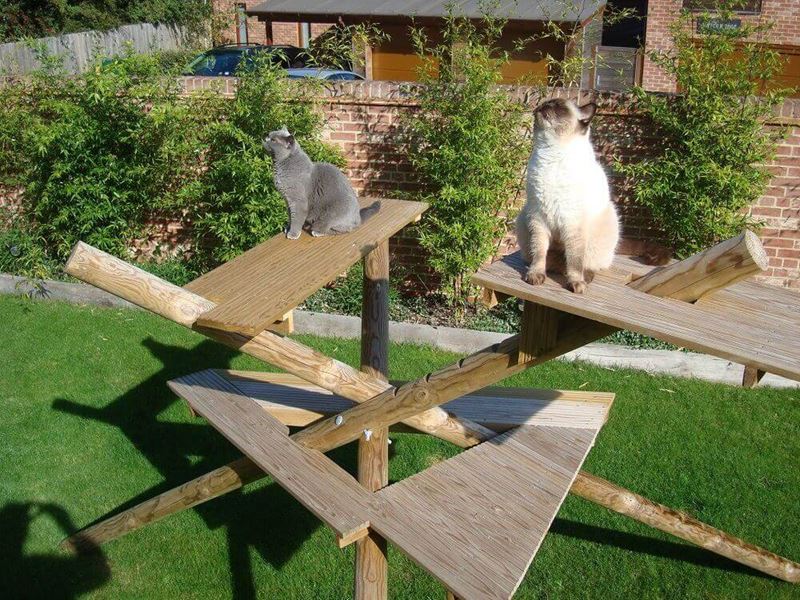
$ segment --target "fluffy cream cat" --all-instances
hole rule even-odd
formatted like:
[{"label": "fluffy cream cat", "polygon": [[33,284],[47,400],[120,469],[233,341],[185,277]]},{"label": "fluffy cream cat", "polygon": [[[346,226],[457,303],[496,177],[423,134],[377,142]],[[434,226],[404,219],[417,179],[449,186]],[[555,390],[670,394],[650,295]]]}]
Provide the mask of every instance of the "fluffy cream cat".
[{"label": "fluffy cream cat", "polygon": [[570,287],[575,293],[583,293],[596,272],[611,265],[619,238],[619,220],[611,199],[606,174],[597,161],[589,137],[589,126],[597,107],[590,103],[580,108],[570,100],[554,99],[541,104],[534,113],[534,147],[528,164],[527,183],[527,201],[517,219],[517,238],[524,259],[530,266],[524,279],[535,286],[545,281],[548,250],[563,254],[564,262],[558,265],[565,273]]}]

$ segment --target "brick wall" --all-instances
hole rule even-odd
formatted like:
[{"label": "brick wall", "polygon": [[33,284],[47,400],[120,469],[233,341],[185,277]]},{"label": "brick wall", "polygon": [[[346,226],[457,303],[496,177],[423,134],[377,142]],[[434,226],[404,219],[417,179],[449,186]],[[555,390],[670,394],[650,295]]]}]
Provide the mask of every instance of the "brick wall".
[{"label": "brick wall", "polygon": [[[396,143],[397,125],[402,114],[416,109],[407,101],[408,83],[369,81],[339,84],[331,87],[323,104],[325,123],[324,138],[342,149],[348,162],[346,173],[361,194],[389,197],[398,192],[420,189],[407,162]],[[762,278],[771,283],[800,290],[800,106],[800,99],[788,100],[773,120],[773,125],[789,126],[792,132],[781,146],[771,166],[774,176],[768,191],[752,208],[753,215],[765,222],[762,239],[770,258],[770,269]],[[593,142],[602,163],[609,168],[615,156],[625,160],[636,160],[653,152],[659,146],[643,118],[628,110],[624,96],[610,94],[599,98],[600,109],[593,128]],[[631,201],[631,195],[624,182],[611,177],[612,194],[622,218],[624,236],[632,240],[658,240],[661,234],[653,227],[646,210]],[[409,230],[404,237],[392,240],[392,249],[398,263],[414,269],[425,285],[432,287],[436,283],[423,268],[424,257]],[[526,99],[531,108],[540,101],[534,88],[507,88],[521,99]],[[189,78],[186,89],[196,89],[221,84],[220,78]],[[500,243],[501,252],[515,250],[513,237],[509,236]],[[222,83],[222,92],[232,94],[236,80],[228,79]],[[634,242],[627,247],[638,248]]]},{"label": "brick wall", "polygon": [[[774,25],[768,36],[768,43],[776,45],[800,46],[800,0],[762,0],[761,11],[758,15],[739,14],[735,17],[742,20],[743,24],[756,24],[762,22],[773,22]],[[683,0],[648,0],[646,26],[646,51],[656,50],[669,51],[671,47],[669,31],[669,25],[677,19],[683,4]],[[642,74],[642,86],[649,91],[668,92],[675,92],[675,82],[645,56]]]}]

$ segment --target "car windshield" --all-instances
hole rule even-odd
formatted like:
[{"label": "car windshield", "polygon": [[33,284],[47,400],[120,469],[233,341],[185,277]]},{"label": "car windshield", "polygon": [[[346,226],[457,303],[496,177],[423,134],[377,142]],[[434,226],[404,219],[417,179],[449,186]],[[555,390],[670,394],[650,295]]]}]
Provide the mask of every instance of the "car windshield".
[{"label": "car windshield", "polygon": [[187,72],[196,76],[221,76],[234,75],[241,61],[242,53],[238,51],[228,51],[226,52],[208,52],[196,58],[187,68]]}]

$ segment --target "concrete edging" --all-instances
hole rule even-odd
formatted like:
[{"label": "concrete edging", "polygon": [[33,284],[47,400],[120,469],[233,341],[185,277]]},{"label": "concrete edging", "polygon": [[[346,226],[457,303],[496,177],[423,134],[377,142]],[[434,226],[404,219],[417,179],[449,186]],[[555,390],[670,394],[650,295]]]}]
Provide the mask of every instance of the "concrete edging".
[{"label": "concrete edging", "polygon": [[[668,350],[638,349],[618,345],[593,343],[563,356],[564,360],[579,360],[610,368],[627,368],[643,370],[649,373],[701,379],[709,381],[737,385],[741,385],[743,365],[707,355]],[[392,342],[422,344],[462,354],[470,353],[504,339],[509,334],[400,322],[390,322],[389,333]],[[360,337],[360,317],[295,310],[294,321],[295,333],[350,339]],[[122,308],[139,308],[128,302],[87,284],[52,281],[45,281],[40,297],[80,304]],[[30,295],[32,287],[25,278],[0,273],[0,294]],[[799,388],[800,383],[772,374],[766,374],[759,385],[786,388]]]}]

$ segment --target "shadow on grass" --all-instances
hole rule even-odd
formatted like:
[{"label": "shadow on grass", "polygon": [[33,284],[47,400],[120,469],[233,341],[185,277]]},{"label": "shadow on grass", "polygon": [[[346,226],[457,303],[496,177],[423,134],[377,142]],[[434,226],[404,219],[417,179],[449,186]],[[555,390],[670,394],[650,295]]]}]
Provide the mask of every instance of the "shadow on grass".
[{"label": "shadow on grass", "polygon": [[[179,423],[159,421],[159,415],[179,400],[167,387],[167,381],[186,374],[208,368],[229,368],[231,360],[239,353],[211,341],[204,341],[192,349],[166,345],[149,338],[143,341],[144,347],[163,364],[159,371],[101,409],[63,398],[54,401],[53,408],[82,418],[95,420],[118,428],[163,476],[164,482],[139,494],[110,513],[99,518],[98,522],[210,471],[239,457],[240,453],[211,427],[203,423]],[[316,518],[275,483],[248,492],[236,491],[193,508],[210,529],[226,528],[234,598],[256,598],[248,549],[253,548],[267,561],[277,568],[285,564],[320,523]],[[351,473],[355,470],[355,453],[350,446],[329,455]],[[147,533],[131,532],[136,536]]]},{"label": "shadow on grass", "polygon": [[24,502],[14,502],[4,505],[0,510],[0,580],[3,584],[5,598],[76,598],[105,584],[110,578],[110,569],[105,557],[96,547],[80,555],[56,555],[42,554],[24,555],[24,547],[32,522],[39,517],[50,517],[65,534],[73,531],[75,526],[66,510],[60,506],[50,503]]},{"label": "shadow on grass", "polygon": [[643,535],[615,530],[565,519],[556,518],[550,529],[550,533],[587,541],[598,544],[610,546],[646,555],[689,563],[704,567],[745,574],[769,579],[768,575],[699,547],[675,541],[661,540]]}]

